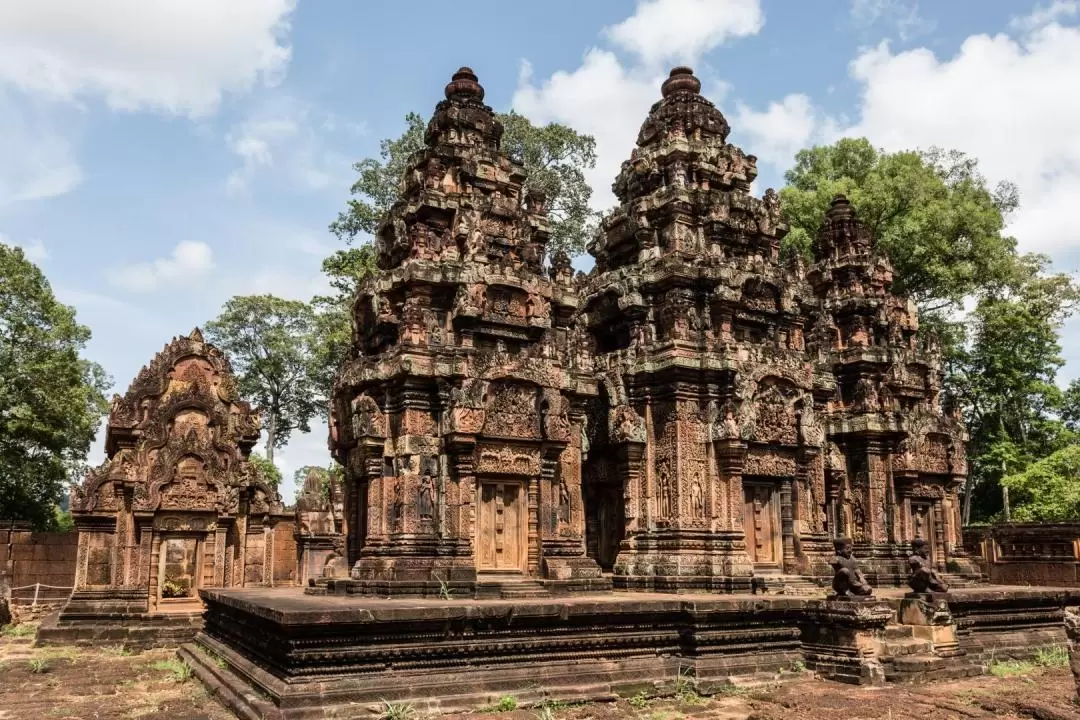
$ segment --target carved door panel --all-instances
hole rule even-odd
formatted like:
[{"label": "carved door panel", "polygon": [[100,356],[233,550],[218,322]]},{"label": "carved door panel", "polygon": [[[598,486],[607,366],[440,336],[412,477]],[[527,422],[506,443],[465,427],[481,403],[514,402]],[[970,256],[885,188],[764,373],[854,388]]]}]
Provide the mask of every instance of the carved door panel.
[{"label": "carved door panel", "polygon": [[625,526],[623,504],[623,499],[617,489],[606,489],[597,508],[597,520],[598,530],[597,545],[598,561],[602,568],[609,570],[613,567],[618,553]]},{"label": "carved door panel", "polygon": [[912,539],[923,539],[928,543],[930,551],[930,557],[933,562],[937,558],[934,527],[934,503],[913,501],[911,505],[911,517]]},{"label": "carved door panel", "polygon": [[481,486],[478,520],[478,540],[477,545],[478,569],[482,571],[523,571],[525,567],[525,513],[522,484],[514,482],[483,482]]},{"label": "carved door panel", "polygon": [[771,485],[747,484],[744,487],[744,510],[743,523],[746,535],[747,550],[754,565],[779,565],[781,538],[778,499],[778,494]]}]

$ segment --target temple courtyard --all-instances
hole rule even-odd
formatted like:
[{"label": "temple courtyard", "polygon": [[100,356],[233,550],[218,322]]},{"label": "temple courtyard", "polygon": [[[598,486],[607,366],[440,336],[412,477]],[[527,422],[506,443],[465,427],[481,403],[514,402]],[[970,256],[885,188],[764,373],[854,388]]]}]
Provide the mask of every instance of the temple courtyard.
[{"label": "temple courtyard", "polygon": [[[798,718],[808,720],[891,718],[895,720],[942,720],[956,718],[1035,718],[1046,720],[1080,718],[1080,710],[1074,702],[1075,690],[1065,653],[1048,651],[1029,662],[992,662],[989,675],[925,684],[880,687],[848,686],[818,679],[799,665],[776,669],[775,679],[751,688],[731,689],[706,698],[687,690],[667,698],[650,698],[644,693],[597,703],[524,703],[509,694],[473,712],[441,716],[447,718],[606,720],[633,718],[644,720],[677,720],[681,718],[725,720]],[[175,650],[129,651],[117,645],[91,648],[70,646],[32,647],[33,635],[25,632],[0,636],[0,720],[51,718],[59,720],[117,720],[131,718],[146,720],[229,720],[235,716],[219,704],[175,658]],[[385,717],[415,718],[400,704],[382,708]],[[369,707],[358,708],[355,717],[378,717]]]}]

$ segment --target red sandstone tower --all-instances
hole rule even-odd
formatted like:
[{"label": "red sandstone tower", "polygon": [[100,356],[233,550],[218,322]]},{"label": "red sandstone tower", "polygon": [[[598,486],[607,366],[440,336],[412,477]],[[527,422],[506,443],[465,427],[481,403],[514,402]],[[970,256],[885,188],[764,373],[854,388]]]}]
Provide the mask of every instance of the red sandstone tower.
[{"label": "red sandstone tower", "polygon": [[571,322],[578,304],[566,256],[553,258],[548,271],[543,267],[549,232],[544,195],[525,191],[523,168],[499,148],[503,128],[483,100],[484,92],[472,71],[464,67],[454,75],[427,128],[425,148],[410,159],[400,195],[376,238],[379,276],[362,288],[355,302],[355,353],[338,377],[335,390],[331,444],[336,458],[346,467],[346,510],[354,591],[437,594],[441,583],[472,588],[478,579],[539,578],[554,582],[585,583],[600,578],[599,566],[586,556],[581,486],[583,402],[596,393],[595,381],[571,360]]}]

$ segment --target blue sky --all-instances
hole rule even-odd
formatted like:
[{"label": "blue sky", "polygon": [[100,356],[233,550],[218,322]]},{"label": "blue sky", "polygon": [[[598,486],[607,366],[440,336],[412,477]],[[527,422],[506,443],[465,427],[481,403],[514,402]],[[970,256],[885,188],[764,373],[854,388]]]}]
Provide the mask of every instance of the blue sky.
[{"label": "blue sky", "polygon": [[[1075,271],[1080,262],[1070,211],[1080,193],[1080,95],[1068,82],[1080,75],[1080,8],[1075,0],[1027,4],[1018,0],[831,0],[812,3],[783,0],[578,0],[379,3],[341,0],[141,0],[136,13],[125,0],[36,0],[0,4],[0,241],[23,246],[94,335],[88,353],[111,373],[118,392],[169,338],[213,317],[229,295],[268,292],[306,300],[324,287],[318,263],[337,246],[326,228],[347,199],[353,161],[377,153],[379,139],[399,134],[407,111],[430,112],[450,75],[460,64],[473,66],[496,109],[516,108],[537,122],[560,121],[597,136],[600,163],[591,175],[598,210],[611,206],[610,183],[651,103],[659,98],[659,81],[673,64],[690,63],[733,126],[732,141],[760,157],[756,192],[782,184],[782,175],[797,148],[860,133],[890,150],[939,145],[973,153],[990,179],[1019,182],[1023,206],[1010,227],[1024,249],[1048,252],[1061,270]],[[301,464],[327,462],[324,425],[295,437],[279,458],[287,478]],[[1080,322],[1067,328],[1065,380],[1080,375]]]}]

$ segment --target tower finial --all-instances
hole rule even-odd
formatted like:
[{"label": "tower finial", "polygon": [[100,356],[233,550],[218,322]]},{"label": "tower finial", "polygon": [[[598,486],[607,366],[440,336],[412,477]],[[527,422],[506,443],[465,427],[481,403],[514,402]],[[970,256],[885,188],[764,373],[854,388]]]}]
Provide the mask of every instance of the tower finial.
[{"label": "tower finial", "polygon": [[666,98],[676,93],[685,92],[696,94],[700,92],[701,86],[700,80],[695,77],[691,68],[686,66],[679,66],[671,70],[669,77],[663,84],[661,89],[662,97]]},{"label": "tower finial", "polygon": [[482,101],[485,94],[483,87],[478,82],[477,76],[470,67],[463,66],[452,76],[452,80],[445,88],[445,98],[472,99]]}]

